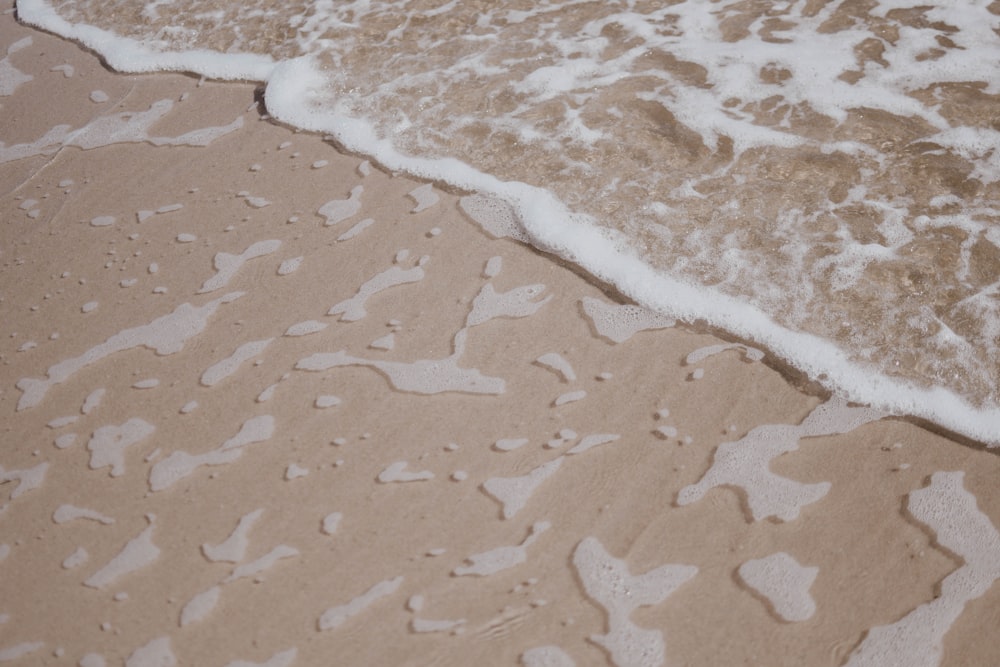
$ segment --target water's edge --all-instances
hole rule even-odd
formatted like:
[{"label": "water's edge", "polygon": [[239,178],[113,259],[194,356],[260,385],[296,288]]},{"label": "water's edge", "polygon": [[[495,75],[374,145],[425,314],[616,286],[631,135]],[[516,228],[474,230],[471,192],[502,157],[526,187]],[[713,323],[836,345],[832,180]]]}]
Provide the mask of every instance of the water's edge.
[{"label": "water's edge", "polygon": [[278,63],[268,56],[245,54],[227,55],[205,51],[166,53],[147,50],[140,44],[92,26],[74,25],[61,18],[44,0],[17,0],[17,18],[21,22],[77,42],[98,53],[111,68],[122,73],[185,72],[220,80],[264,83],[267,112],[276,120],[302,129],[329,135],[347,150],[370,158],[389,169],[496,199],[496,216],[513,214],[523,226],[532,244],[573,264],[643,306],[687,322],[699,321],[760,346],[828,390],[895,415],[915,417],[991,447],[1000,446],[1000,407],[978,408],[942,387],[920,388],[861,366],[837,346],[817,336],[785,330],[757,308],[709,288],[693,286],[656,271],[625,250],[586,217],[573,213],[549,191],[521,182],[505,182],[457,160],[421,158],[401,154],[387,140],[378,139],[373,127],[363,119],[343,117],[309,108],[297,101],[307,99],[310,90],[322,87],[322,77],[310,58],[304,57]]}]

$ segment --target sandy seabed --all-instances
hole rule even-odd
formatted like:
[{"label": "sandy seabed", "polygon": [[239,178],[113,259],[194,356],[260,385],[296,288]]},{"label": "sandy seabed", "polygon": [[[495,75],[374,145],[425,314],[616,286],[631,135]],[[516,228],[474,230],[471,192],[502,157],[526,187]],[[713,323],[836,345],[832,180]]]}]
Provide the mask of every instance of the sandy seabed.
[{"label": "sandy seabed", "polygon": [[[592,665],[833,665],[894,656],[908,664],[999,665],[1000,578],[1000,457],[993,451],[799,390],[755,351],[626,305],[571,269],[512,239],[493,238],[462,212],[459,196],[379,169],[315,136],[269,122],[254,85],[213,83],[182,75],[116,75],[78,46],[20,26],[10,10],[0,18],[0,220],[0,663],[62,665]],[[890,633],[892,653],[865,653]]]}]

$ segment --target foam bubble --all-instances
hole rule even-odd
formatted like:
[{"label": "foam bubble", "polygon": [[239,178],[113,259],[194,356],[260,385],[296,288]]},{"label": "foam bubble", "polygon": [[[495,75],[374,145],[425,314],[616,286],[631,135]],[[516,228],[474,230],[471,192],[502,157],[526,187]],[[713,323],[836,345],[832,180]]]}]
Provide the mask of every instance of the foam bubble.
[{"label": "foam bubble", "polygon": [[248,535],[253,526],[262,515],[264,510],[260,508],[241,517],[233,531],[225,541],[217,545],[211,545],[205,542],[201,546],[201,551],[208,560],[214,562],[222,561],[236,563],[243,559],[249,544]]},{"label": "foam bubble", "polygon": [[154,639],[132,652],[125,662],[125,667],[175,667],[177,661],[172,651],[170,638],[166,636]]},{"label": "foam bubble", "polygon": [[102,588],[112,583],[121,577],[147,566],[154,562],[159,556],[160,550],[152,541],[152,535],[154,527],[153,519],[151,515],[147,517],[149,524],[144,530],[126,544],[119,553],[100,569],[84,581],[85,585],[94,588]]},{"label": "foam bubble", "polygon": [[545,520],[532,524],[526,537],[520,544],[512,546],[503,546],[484,552],[472,555],[466,558],[468,565],[456,567],[451,573],[456,576],[489,576],[516,566],[527,561],[527,548],[537,540],[539,536],[550,528],[551,524]]},{"label": "foam bubble", "polygon": [[352,617],[359,614],[376,601],[395,592],[403,582],[403,576],[396,577],[378,582],[362,594],[347,603],[327,609],[321,616],[318,622],[319,630],[328,630],[336,628],[342,625]]},{"label": "foam bubble", "polygon": [[509,519],[516,515],[525,505],[539,485],[556,472],[564,460],[560,457],[539,466],[523,476],[506,478],[494,477],[487,479],[482,486],[483,490],[501,504],[503,519]]},{"label": "foam bubble", "polygon": [[662,631],[639,627],[629,618],[638,607],[660,604],[678,588],[697,574],[698,568],[687,565],[665,565],[640,575],[632,575],[626,563],[610,555],[596,538],[588,537],[579,543],[573,554],[572,561],[587,595],[602,607],[608,615],[608,633],[601,635],[592,635],[590,639],[608,651],[614,664],[657,667],[666,659],[666,648]]},{"label": "foam bubble", "polygon": [[381,483],[387,483],[410,482],[430,480],[434,478],[434,474],[429,471],[417,471],[415,472],[407,471],[408,463],[405,461],[398,461],[391,464],[382,471],[377,477],[377,481]]},{"label": "foam bubble", "polygon": [[791,556],[784,552],[779,552],[760,559],[746,561],[738,569],[739,576],[745,584],[763,596],[769,603],[778,617],[786,621],[803,621],[813,617],[817,606],[808,591],[820,570],[816,567],[803,567]]}]

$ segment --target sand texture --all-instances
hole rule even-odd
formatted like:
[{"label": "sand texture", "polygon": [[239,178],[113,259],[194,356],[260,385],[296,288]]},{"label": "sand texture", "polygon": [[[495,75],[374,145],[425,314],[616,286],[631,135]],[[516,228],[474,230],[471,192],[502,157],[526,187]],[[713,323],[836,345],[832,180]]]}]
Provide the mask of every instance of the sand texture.
[{"label": "sand texture", "polygon": [[315,136],[271,123],[251,84],[219,84],[179,75],[129,76],[112,73],[78,46],[20,26],[11,11],[0,17],[0,442],[0,664],[100,665],[684,665],[999,664],[1000,567],[1000,451],[948,438],[915,424],[800,390],[758,351],[626,305],[579,273],[515,240],[493,237],[462,211],[462,196],[383,171]]}]

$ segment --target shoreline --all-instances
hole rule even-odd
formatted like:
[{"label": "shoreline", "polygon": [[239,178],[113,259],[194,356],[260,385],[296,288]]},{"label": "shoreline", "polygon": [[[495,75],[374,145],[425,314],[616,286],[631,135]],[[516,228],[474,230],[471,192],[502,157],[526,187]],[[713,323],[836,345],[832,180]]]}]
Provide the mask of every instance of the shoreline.
[{"label": "shoreline", "polygon": [[[337,152],[321,137],[262,120],[251,84],[222,84],[169,74],[130,76],[110,73],[76,45],[17,25],[9,14],[0,19],[5,47],[29,36],[32,42],[8,56],[11,66],[34,77],[0,100],[14,121],[3,130],[5,145],[34,141],[58,124],[92,128],[110,118],[135,121],[143,141],[58,149],[0,165],[5,216],[0,272],[5,450],[0,461],[0,575],[15,586],[0,607],[0,652],[23,646],[24,659],[76,665],[90,653],[115,664],[132,656],[174,655],[180,664],[227,665],[238,659],[285,665],[327,664],[331,656],[350,664],[527,664],[534,649],[556,647],[578,664],[614,664],[614,651],[593,638],[610,634],[608,593],[586,573],[593,540],[634,578],[635,591],[652,591],[643,574],[675,566],[676,590],[615,620],[659,637],[667,664],[843,664],[875,627],[897,623],[936,598],[944,578],[962,566],[912,504],[942,471],[958,471],[974,510],[1000,527],[999,456],[898,419],[883,419],[819,436],[801,426],[826,398],[802,394],[781,374],[729,339],[664,323],[647,311],[619,303],[577,270],[514,241],[491,238],[461,211],[458,196]],[[754,515],[760,489],[749,476],[708,489],[701,498],[681,505],[733,444],[769,428],[799,434],[762,461],[766,482],[795,492],[778,504],[791,518]],[[791,622],[738,572],[744,564],[780,553],[818,572],[808,591],[816,612]],[[943,637],[943,665],[1000,663],[1000,648],[988,638],[1000,590],[994,583],[965,607]],[[57,379],[35,405],[19,410],[19,379]],[[165,145],[212,127],[207,145]],[[137,122],[162,99],[164,114]],[[166,327],[169,314],[191,326]],[[432,392],[447,384],[476,390]]]},{"label": "shoreline", "polygon": [[[522,233],[534,247],[571,264],[635,302],[679,320],[707,323],[707,328],[735,340],[749,341],[780,358],[779,365],[807,378],[805,386],[815,385],[849,400],[878,407],[889,414],[933,424],[943,432],[990,448],[1000,446],[1000,406],[977,407],[964,397],[938,385],[919,385],[911,380],[900,379],[855,360],[849,351],[818,335],[785,328],[764,311],[727,294],[691,284],[654,270],[629,252],[611,249],[598,226],[574,221],[575,215],[545,189],[524,183],[507,183],[449,158],[439,159],[413,157],[399,153],[387,141],[376,139],[374,129],[363,119],[341,118],[302,108],[301,100],[308,99],[307,84],[318,76],[306,59],[277,63],[264,56],[203,53],[199,51],[163,54],[151,51],[132,41],[92,27],[68,24],[41,0],[22,2],[31,15],[31,24],[91,49],[121,73],[173,72],[211,78],[223,82],[244,82],[261,85],[268,115],[292,128],[330,135],[339,151],[375,160],[386,172],[406,174],[469,193],[484,193],[518,220],[517,225],[531,227]],[[535,218],[545,218],[546,226],[534,224]],[[489,228],[490,220],[477,221]],[[523,210],[518,215],[512,202]]]}]

